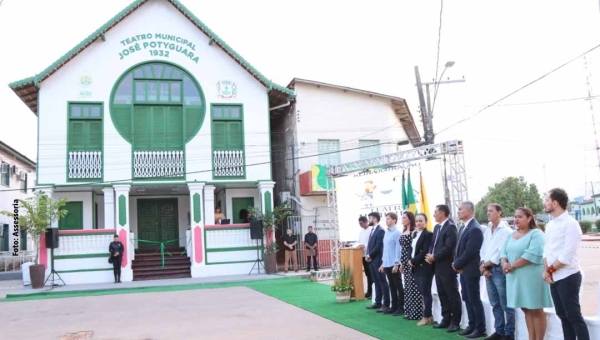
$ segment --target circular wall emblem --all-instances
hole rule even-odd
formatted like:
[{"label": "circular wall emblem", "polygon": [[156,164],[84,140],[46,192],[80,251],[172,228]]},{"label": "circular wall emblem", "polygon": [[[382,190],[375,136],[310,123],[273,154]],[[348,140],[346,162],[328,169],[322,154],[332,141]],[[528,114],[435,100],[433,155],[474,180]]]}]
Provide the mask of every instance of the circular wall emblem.
[{"label": "circular wall emblem", "polygon": [[82,86],[88,86],[92,84],[92,80],[91,77],[87,76],[83,76],[80,78],[80,82]]}]

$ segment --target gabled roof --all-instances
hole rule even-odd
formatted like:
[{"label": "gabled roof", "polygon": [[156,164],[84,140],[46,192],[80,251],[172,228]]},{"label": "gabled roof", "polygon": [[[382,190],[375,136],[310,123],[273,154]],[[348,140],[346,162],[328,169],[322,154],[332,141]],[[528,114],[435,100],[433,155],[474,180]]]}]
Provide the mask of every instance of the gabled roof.
[{"label": "gabled roof", "polygon": [[413,147],[420,146],[422,142],[421,137],[409,108],[405,99],[399,97],[391,96],[373,92],[347,87],[310,80],[294,78],[287,87],[294,89],[294,85],[297,83],[301,83],[313,85],[320,87],[322,86],[341,90],[345,92],[349,91],[351,92],[364,94],[373,97],[373,96],[390,100],[396,115],[405,131],[410,142]]},{"label": "gabled roof", "polygon": [[35,171],[36,167],[36,163],[15,149],[11,147],[7,144],[1,141],[0,142],[0,150],[30,167]]},{"label": "gabled roof", "polygon": [[[105,40],[105,34],[137,9],[149,0],[136,0],[111,19],[105,24],[40,73],[35,76],[20,80],[8,85],[37,116],[37,106],[39,86],[42,82],[53,74],[98,39]],[[222,40],[213,32],[178,0],[164,0],[169,2],[193,24],[209,38],[211,42],[217,45],[262,84],[267,87],[270,99],[271,106],[283,103],[290,97],[295,96],[295,92],[285,87],[274,83],[256,69]]]}]

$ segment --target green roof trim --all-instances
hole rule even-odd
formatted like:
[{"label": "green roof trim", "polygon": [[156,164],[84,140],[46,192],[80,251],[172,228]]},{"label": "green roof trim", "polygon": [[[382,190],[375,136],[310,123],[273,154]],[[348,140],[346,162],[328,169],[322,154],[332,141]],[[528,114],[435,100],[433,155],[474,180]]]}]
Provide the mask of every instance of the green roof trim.
[{"label": "green roof trim", "polygon": [[[48,77],[56,70],[71,60],[82,50],[104,35],[108,30],[117,24],[139,7],[149,0],[136,0],[120,12],[97,30],[36,76],[30,77],[10,83],[9,87],[13,89],[26,85],[31,84],[37,87],[39,83]],[[283,86],[274,83],[262,74],[221,39],[190,11],[178,0],[166,0],[175,7],[213,41],[218,45],[235,60],[258,80],[266,86],[270,91],[274,89],[290,96],[295,96],[295,91]]]}]

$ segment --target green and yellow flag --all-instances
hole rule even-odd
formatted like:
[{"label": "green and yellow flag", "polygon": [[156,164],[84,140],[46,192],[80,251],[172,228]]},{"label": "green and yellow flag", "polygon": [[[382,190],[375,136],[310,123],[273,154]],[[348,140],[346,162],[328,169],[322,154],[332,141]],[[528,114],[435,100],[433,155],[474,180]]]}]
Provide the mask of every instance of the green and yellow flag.
[{"label": "green and yellow flag", "polygon": [[433,231],[432,222],[432,216],[430,215],[429,206],[428,200],[424,184],[422,173],[420,171],[420,192],[421,198],[420,202],[421,202],[420,212],[426,215],[427,217],[427,230],[432,231]]},{"label": "green and yellow flag", "polygon": [[408,175],[406,189],[406,197],[405,210],[411,211],[413,214],[417,214],[417,209],[415,196],[412,187],[410,175],[410,168],[408,171]]}]

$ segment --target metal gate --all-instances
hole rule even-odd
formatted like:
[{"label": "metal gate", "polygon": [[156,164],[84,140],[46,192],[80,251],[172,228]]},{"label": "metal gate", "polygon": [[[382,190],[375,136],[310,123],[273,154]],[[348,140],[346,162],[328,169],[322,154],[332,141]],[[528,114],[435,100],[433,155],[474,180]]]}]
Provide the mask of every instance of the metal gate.
[{"label": "metal gate", "polygon": [[304,237],[308,232],[308,227],[312,225],[314,233],[317,235],[318,242],[317,251],[317,261],[319,269],[331,268],[331,250],[330,241],[336,237],[331,227],[331,223],[327,207],[316,209],[316,215],[290,216],[287,219],[287,224],[286,229],[291,227],[293,234],[297,236],[298,244],[297,248],[298,264],[300,269],[305,269],[307,264],[306,251],[304,245]]}]

